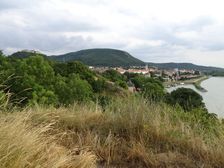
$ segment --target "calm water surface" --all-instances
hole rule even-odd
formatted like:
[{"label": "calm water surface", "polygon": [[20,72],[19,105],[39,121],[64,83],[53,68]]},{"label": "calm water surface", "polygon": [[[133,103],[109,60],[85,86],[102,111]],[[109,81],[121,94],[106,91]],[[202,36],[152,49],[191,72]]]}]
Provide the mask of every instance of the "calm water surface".
[{"label": "calm water surface", "polygon": [[202,95],[204,102],[209,112],[214,113],[215,113],[220,117],[224,118],[224,77],[212,77],[206,80],[201,83],[201,86],[207,90],[209,92],[201,92],[196,89],[193,85],[181,85],[174,87],[166,89],[170,92],[176,89],[181,87],[190,88]]}]

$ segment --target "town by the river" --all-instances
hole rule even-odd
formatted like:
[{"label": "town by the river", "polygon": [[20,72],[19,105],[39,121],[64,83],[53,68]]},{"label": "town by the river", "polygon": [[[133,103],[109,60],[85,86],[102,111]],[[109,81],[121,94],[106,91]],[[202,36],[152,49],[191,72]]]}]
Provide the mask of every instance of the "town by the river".
[{"label": "town by the river", "polygon": [[219,116],[217,117],[224,118],[224,77],[211,77],[201,82],[201,86],[208,91],[206,92],[202,92],[195,88],[195,86],[191,84],[187,85],[179,85],[174,87],[168,88],[167,87],[168,92],[170,92],[176,89],[181,87],[190,88],[194,90],[200,94],[201,95],[202,95],[204,102],[207,108],[210,113],[214,113],[218,115]]}]

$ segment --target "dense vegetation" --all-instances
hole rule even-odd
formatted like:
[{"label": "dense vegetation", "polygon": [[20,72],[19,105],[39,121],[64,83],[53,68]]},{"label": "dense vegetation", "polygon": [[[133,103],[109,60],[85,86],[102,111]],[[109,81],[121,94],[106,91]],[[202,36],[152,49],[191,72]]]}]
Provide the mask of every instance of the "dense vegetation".
[{"label": "dense vegetation", "polygon": [[212,72],[207,72],[206,75],[217,76],[224,76],[224,71],[210,71]]},{"label": "dense vegetation", "polygon": [[189,111],[195,108],[204,108],[206,112],[207,112],[202,102],[202,97],[192,90],[180,89],[171,93],[172,94],[166,93],[163,84],[159,79],[146,77],[144,75],[138,74],[126,73],[123,75],[112,69],[106,71],[101,74],[92,71],[82,63],[78,62],[66,62],[66,63],[50,61],[38,53],[34,52],[27,57],[27,53],[25,56],[20,55],[19,58],[15,57],[4,57],[1,53],[0,60],[0,64],[1,76],[0,81],[2,84],[2,95],[10,93],[10,99],[9,101],[15,104],[15,101],[20,106],[33,105],[37,104],[44,105],[52,105],[56,107],[63,105],[64,106],[72,105],[75,102],[97,102],[103,106],[107,105],[112,97],[118,95],[120,96],[129,94],[127,90],[130,86],[134,87],[137,95],[141,95],[149,101],[163,101],[171,105],[179,104],[185,111]]},{"label": "dense vegetation", "polygon": [[33,56],[38,56],[36,55],[41,56],[42,56],[47,58],[47,56],[41,53],[35,51],[24,50],[16,52],[9,56],[16,58],[27,58]]},{"label": "dense vegetation", "polygon": [[100,97],[107,95],[113,95],[121,92],[125,94],[125,90],[123,91],[116,86],[115,84],[107,82],[104,77],[90,70],[86,66],[79,62],[59,63],[50,61],[43,57],[38,54],[33,54],[32,56],[26,57],[23,59],[18,59],[14,57],[4,57],[2,54],[0,57],[0,67],[1,73],[0,82],[3,83],[2,89],[6,93],[11,93],[10,102],[18,102],[22,106],[29,104],[30,105],[38,104],[47,105],[52,105],[56,106],[65,105],[65,106],[70,105],[74,103],[74,101],[80,102],[93,101]]},{"label": "dense vegetation", "polygon": [[144,62],[136,58],[135,58],[128,53],[123,51],[112,49],[89,49],[87,50],[83,50],[76,52],[68,53],[63,55],[53,56],[50,57],[51,59],[64,62],[73,61],[80,61],[87,65],[96,66],[107,66],[111,67],[124,66],[144,66]]},{"label": "dense vegetation", "polygon": [[[215,115],[207,112],[202,101],[202,97],[190,89],[179,89],[167,94],[162,83],[159,79],[146,77],[141,74],[126,73],[122,75],[113,69],[108,70],[101,74],[92,71],[81,62],[68,62],[64,63],[51,61],[40,55],[35,53],[27,57],[6,57],[0,52],[0,81],[1,85],[0,100],[0,167],[6,168],[43,167],[67,168],[74,167],[79,168],[102,167],[199,167],[224,167],[223,147],[224,139],[224,125]],[[136,88],[134,93],[128,91],[128,87]]]},{"label": "dense vegetation", "polygon": [[12,113],[0,113],[0,132],[1,136],[0,141],[0,167],[4,168],[45,167],[65,168],[72,167],[80,168],[109,167],[183,167],[187,168],[208,167],[224,167],[223,142],[224,128],[222,123],[215,119],[211,118],[202,117],[200,110],[194,110],[188,113],[178,108],[168,106],[162,103],[155,103],[147,101],[141,98],[132,97],[122,98],[117,98],[108,106],[103,110],[95,104],[87,103],[85,105],[75,104],[67,108],[55,108],[49,107],[45,108],[38,106],[19,111]]},{"label": "dense vegetation", "polygon": [[190,111],[196,108],[205,108],[205,103],[204,105],[202,96],[193,90],[188,88],[179,88],[171,92],[171,94],[167,96],[167,102],[173,105],[179,104],[185,111]]},{"label": "dense vegetation", "polygon": [[0,82],[3,83],[2,90],[6,93],[11,93],[10,102],[18,102],[20,106],[40,104],[45,105],[61,106],[59,105],[67,106],[72,104],[76,101],[77,102],[99,101],[99,103],[105,104],[105,101],[109,101],[110,97],[118,94],[119,96],[128,94],[128,82],[133,82],[135,88],[139,89],[141,94],[150,99],[161,99],[164,93],[164,88],[161,82],[152,78],[146,78],[142,75],[138,75],[128,74],[122,75],[115,70],[111,69],[106,71],[101,74],[92,71],[82,63],[78,62],[67,62],[65,63],[50,61],[37,53],[33,53],[28,56],[29,57],[20,55],[20,57],[8,57],[0,56],[0,65],[1,75]]},{"label": "dense vegetation", "polygon": [[153,63],[149,62],[148,65],[150,66],[154,66],[159,68],[160,69],[176,69],[174,68],[183,69],[191,69],[200,71],[205,72],[213,72],[211,71],[221,72],[223,73],[224,72],[224,68],[213,67],[207,66],[203,66],[197,65],[190,63]]}]

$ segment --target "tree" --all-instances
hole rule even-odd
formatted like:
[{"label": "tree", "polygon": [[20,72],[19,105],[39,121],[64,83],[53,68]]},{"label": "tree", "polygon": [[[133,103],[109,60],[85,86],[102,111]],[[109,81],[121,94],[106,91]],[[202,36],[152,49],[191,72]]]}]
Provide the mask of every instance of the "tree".
[{"label": "tree", "polygon": [[[55,75],[53,68],[49,65],[48,61],[46,60],[41,56],[33,56],[23,59],[10,59],[8,60],[13,68],[11,68],[11,73],[14,74],[14,77],[6,82],[7,86],[9,86],[9,90],[13,93],[15,99],[19,101],[24,100],[22,103],[24,105],[29,102],[32,102],[32,99],[34,100],[33,102],[42,103],[40,102],[47,102],[47,99],[46,101],[42,101],[40,97],[45,97],[48,95],[53,95],[52,93],[54,89]],[[56,96],[51,96],[56,98],[52,98],[57,100]]]},{"label": "tree", "polygon": [[157,101],[163,98],[164,94],[164,87],[161,81],[157,80],[157,79],[145,77],[143,75],[139,75],[130,80],[134,83],[134,84],[136,88],[140,88],[142,90],[142,94],[148,99]]},{"label": "tree", "polygon": [[121,80],[119,80],[115,82],[116,85],[121,87],[125,89],[128,89],[128,86],[126,82]]},{"label": "tree", "polygon": [[81,79],[80,79],[79,75],[75,74],[72,74],[67,77],[68,78],[59,76],[57,77],[57,81],[55,84],[55,91],[58,96],[59,99],[61,104],[68,105],[72,104],[76,101],[80,102],[85,101],[91,100],[93,93],[91,85],[86,81]]},{"label": "tree", "polygon": [[82,101],[86,101],[91,99],[92,95],[93,94],[91,85],[86,81],[81,79],[80,78],[78,75],[72,74],[71,76],[70,74],[68,81],[68,85],[70,92],[71,97],[75,98],[74,99],[73,101],[75,100],[80,102]]},{"label": "tree", "polygon": [[205,110],[205,103],[204,105],[202,96],[193,90],[188,88],[179,88],[171,92],[169,96],[167,96],[167,99],[166,99],[169,104],[174,105],[178,104],[186,111],[190,111],[196,108],[204,108]]},{"label": "tree", "polygon": [[56,74],[60,74],[62,76],[67,77],[72,74],[75,74],[79,75],[82,80],[86,80],[92,85],[95,79],[94,78],[94,72],[88,69],[88,67],[83,64],[82,63],[77,61],[72,61],[74,62],[62,63],[55,63],[53,66],[54,70]]},{"label": "tree", "polygon": [[3,56],[4,55],[2,50],[0,50],[0,56]]},{"label": "tree", "polygon": [[112,69],[108,70],[103,73],[103,76],[113,82],[115,82],[116,85],[126,89],[128,88],[127,83],[126,84],[127,77],[121,74],[117,71]]},{"label": "tree", "polygon": [[34,91],[32,93],[32,99],[29,100],[29,104],[34,105],[34,104],[49,105],[54,105],[58,104],[58,98],[53,91],[45,89],[43,86],[39,85],[35,85],[35,89],[33,89]]},{"label": "tree", "polygon": [[162,87],[156,83],[149,82],[145,84],[143,88],[143,93],[144,97],[145,97],[152,100],[157,101],[162,99],[164,95],[164,91],[163,87]]},{"label": "tree", "polygon": [[106,80],[102,79],[98,78],[100,79],[95,80],[92,84],[92,87],[95,93],[99,93],[103,92],[106,88]]},{"label": "tree", "polygon": [[103,74],[104,77],[112,81],[112,82],[121,81],[119,80],[124,81],[125,81],[125,76],[124,76],[117,71],[112,69],[105,71]]}]

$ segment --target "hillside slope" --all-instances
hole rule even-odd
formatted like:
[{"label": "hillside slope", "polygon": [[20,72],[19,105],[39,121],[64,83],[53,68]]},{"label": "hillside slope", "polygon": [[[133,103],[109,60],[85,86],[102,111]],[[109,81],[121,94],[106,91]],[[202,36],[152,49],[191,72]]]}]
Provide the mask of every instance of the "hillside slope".
[{"label": "hillside slope", "polygon": [[39,52],[32,50],[23,50],[21,51],[16,52],[11,55],[10,56],[10,57],[17,58],[26,58],[32,56],[41,56],[45,57],[47,56]]},{"label": "hillside slope", "polygon": [[136,58],[135,58],[128,53],[124,51],[112,49],[86,49],[88,50],[83,50],[75,52],[68,53],[63,55],[53,56],[52,56],[49,58],[57,61],[61,61],[65,62],[70,61],[80,61],[84,63],[85,64],[92,66],[137,66],[144,65],[144,62]]},{"label": "hillside slope", "polygon": [[213,168],[224,167],[224,141],[223,134],[224,128],[222,123],[217,120],[207,118],[201,115],[199,110],[186,113],[179,108],[173,108],[163,104],[148,102],[140,98],[129,97],[125,99],[116,98],[104,111],[96,104],[75,104],[67,108],[61,107],[57,108],[36,106],[36,108],[26,108],[25,110],[12,113],[11,110],[6,116],[5,112],[0,114],[0,133],[2,138],[0,138],[0,152],[1,168],[12,168],[16,167],[20,168],[43,167],[66,168],[70,167],[81,168],[111,167],[134,168],[175,168],[179,167],[184,168],[196,168],[200,167]]},{"label": "hillside slope", "polygon": [[197,65],[190,63],[171,63],[173,62],[169,63],[156,63],[148,62],[150,63],[146,63],[150,66],[154,66],[159,68],[160,69],[172,69],[176,68],[181,69],[192,69],[206,72],[211,71],[224,71],[224,68],[215,67],[209,66],[205,66]]},{"label": "hillside slope", "polygon": [[44,54],[34,51],[25,50],[19,51],[11,55],[10,56],[10,57],[19,58],[26,58],[32,56],[42,56],[51,60],[53,60],[63,62],[76,61],[80,61],[85,64],[87,65],[94,66],[108,66],[112,67],[121,66],[145,66],[143,65],[147,64],[150,66],[158,67],[160,69],[172,69],[176,68],[181,69],[192,69],[201,71],[206,72],[224,72],[224,68],[215,67],[209,66],[203,66],[190,63],[172,63],[174,62],[166,63],[158,63],[146,62],[146,63],[134,57],[128,53],[124,51],[113,49],[85,49],[87,50],[83,50],[75,52],[67,53],[62,55],[54,56],[47,56]]}]

